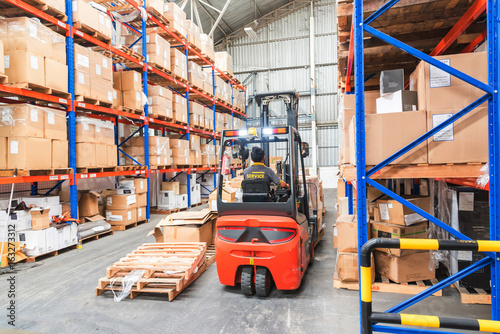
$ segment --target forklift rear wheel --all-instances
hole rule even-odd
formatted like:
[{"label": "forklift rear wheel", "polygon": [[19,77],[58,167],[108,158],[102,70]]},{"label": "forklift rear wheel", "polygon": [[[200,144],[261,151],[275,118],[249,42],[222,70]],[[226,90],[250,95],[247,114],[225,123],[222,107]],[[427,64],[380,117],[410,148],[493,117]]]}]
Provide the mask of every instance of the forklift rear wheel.
[{"label": "forklift rear wheel", "polygon": [[258,267],[257,270],[255,282],[257,296],[262,297],[266,297],[269,295],[271,288],[272,282],[272,278],[270,273],[268,269],[264,267]]},{"label": "forklift rear wheel", "polygon": [[241,289],[244,294],[248,296],[252,296],[255,292],[254,275],[254,268],[252,267],[244,267],[242,268],[241,277]]}]

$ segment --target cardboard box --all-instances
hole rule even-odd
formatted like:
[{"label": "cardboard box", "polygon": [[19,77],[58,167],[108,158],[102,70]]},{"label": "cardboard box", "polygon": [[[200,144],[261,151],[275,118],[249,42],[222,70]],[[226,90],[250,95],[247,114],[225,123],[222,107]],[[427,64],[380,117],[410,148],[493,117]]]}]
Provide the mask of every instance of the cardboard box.
[{"label": "cardboard box", "polygon": [[112,79],[113,84],[113,88],[118,91],[120,92],[122,91],[121,80],[121,76],[123,72],[121,71],[117,72],[113,72],[113,81]]},{"label": "cardboard box", "polygon": [[[428,146],[428,160],[429,164],[461,163],[486,163],[488,160],[488,107],[480,107],[473,110],[427,140]],[[432,129],[454,115],[458,110],[449,109],[445,110],[428,110],[427,115],[427,123],[428,129]]]},{"label": "cardboard box", "polygon": [[[416,213],[410,209],[404,206],[396,200],[378,200],[377,203],[378,209],[380,213],[380,221],[394,224],[398,225],[407,226],[426,221],[426,219],[420,215]],[[407,198],[406,200],[415,205],[426,212],[430,212],[430,197],[418,197],[416,198]]]},{"label": "cardboard box", "polygon": [[172,210],[176,208],[176,199],[174,191],[169,191],[163,190],[159,192],[158,201],[158,209],[165,210]]},{"label": "cardboard box", "polygon": [[93,191],[86,192],[79,192],[80,197],[78,201],[78,213],[81,221],[85,217],[90,217],[99,214],[98,200],[101,196],[101,194],[97,192]]},{"label": "cardboard box", "polygon": [[396,92],[404,89],[404,69],[396,69],[392,70],[381,71],[380,78],[380,91],[381,95],[389,93]]},{"label": "cardboard box", "polygon": [[43,86],[45,85],[45,69],[43,56],[38,55],[30,52],[22,51],[6,51],[4,58],[5,73],[8,77],[9,82],[26,82],[36,84]]},{"label": "cardboard box", "polygon": [[213,221],[210,220],[200,226],[192,225],[182,226],[164,225],[160,225],[161,222],[155,227],[154,234],[157,243],[172,242],[206,242],[208,247],[212,242],[212,227]]},{"label": "cardboard box", "polygon": [[163,191],[173,191],[175,195],[179,195],[180,193],[180,183],[178,182],[162,182],[161,189]]},{"label": "cardboard box", "polygon": [[50,139],[23,137],[8,137],[8,148],[7,165],[8,169],[12,169],[16,168],[21,169],[51,169],[51,160],[52,156],[51,152],[52,148]]},{"label": "cardboard box", "polygon": [[[359,279],[358,253],[347,253],[337,252],[337,259],[335,273],[335,279],[339,279],[343,282],[357,282]],[[372,284],[375,279],[375,266],[372,265]],[[372,262],[373,264],[373,257]]]},{"label": "cardboard box", "polygon": [[74,50],[75,60],[74,58],[75,69],[82,72],[90,75],[90,56],[91,50],[88,48],[75,44],[74,46]]},{"label": "cardboard box", "polygon": [[143,221],[147,219],[146,216],[146,206],[142,206],[144,207],[139,207],[137,208],[137,212],[136,216],[137,222],[139,222]]},{"label": "cardboard box", "polygon": [[187,194],[178,194],[180,195],[175,195],[176,201],[176,208],[180,209],[187,208],[188,205]]},{"label": "cardboard box", "polygon": [[76,70],[75,71],[75,94],[78,95],[87,97],[91,97],[91,87],[90,74],[82,71]]},{"label": "cardboard box", "polygon": [[46,243],[46,230],[27,230],[19,232],[19,240],[21,245],[27,245],[22,251],[28,256],[36,256],[48,253],[47,252]]},{"label": "cardboard box", "polygon": [[113,103],[113,90],[112,83],[109,81],[97,76],[91,75],[90,77],[91,95],[90,97],[97,100],[108,103]]},{"label": "cardboard box", "polygon": [[357,219],[355,215],[348,215],[346,216],[341,216],[337,218],[337,229],[336,227],[338,237],[337,248],[339,252],[351,252],[356,253],[358,250],[358,238],[357,223]]},{"label": "cardboard box", "polygon": [[76,143],[76,160],[78,168],[82,167],[97,167],[96,154],[96,143],[90,143],[86,142],[84,143]]},{"label": "cardboard box", "polygon": [[64,64],[49,58],[45,58],[45,86],[57,90],[64,92],[68,92],[68,67]]},{"label": "cardboard box", "polygon": [[128,91],[124,91],[122,92],[123,100],[123,106],[131,109],[138,110],[142,110],[143,107],[142,100],[143,93],[140,91],[136,91],[130,90]]},{"label": "cardboard box", "polygon": [[147,193],[147,179],[143,178],[127,178],[123,179],[120,179],[118,182],[119,185],[122,186],[133,188],[135,189],[135,193],[138,194]]},{"label": "cardboard box", "polygon": [[0,169],[7,169],[7,154],[8,138],[4,137],[0,137]]},{"label": "cardboard box", "polygon": [[14,136],[23,137],[35,137],[44,138],[44,121],[45,117],[44,108],[32,105],[24,104],[20,104],[18,105],[12,105],[0,106],[0,137],[10,137]]},{"label": "cardboard box", "polygon": [[53,109],[46,108],[43,110],[44,114],[44,138],[50,139],[63,140],[68,140],[67,133],[67,120],[66,118],[67,114],[65,111],[61,111]]},{"label": "cardboard box", "polygon": [[95,144],[96,159],[96,163],[97,167],[107,167],[108,165],[108,147],[106,144],[102,144],[96,143],[98,144]]},{"label": "cardboard box", "polygon": [[[369,115],[365,115],[366,158],[366,162],[367,166],[376,165],[410,143],[422,135],[427,131],[426,116],[426,111],[410,111],[398,113]],[[423,164],[427,163],[427,147],[426,143],[423,143],[389,164]],[[349,127],[349,138],[350,142],[349,146],[351,163],[356,164],[356,150],[355,119],[353,118]]]},{"label": "cardboard box", "polygon": [[137,199],[135,194],[131,195],[111,195],[106,197],[106,208],[112,210],[110,209],[119,210],[124,210],[137,207]]},{"label": "cardboard box", "polygon": [[397,283],[404,283],[425,280],[429,280],[435,278],[435,270],[434,265],[431,261],[430,251],[417,253],[400,257],[392,256],[386,253],[375,250],[374,254],[376,272],[382,275]]},{"label": "cardboard box", "polygon": [[396,92],[386,94],[376,100],[377,106],[377,114],[389,113],[409,111],[414,111],[418,110],[418,102],[417,93],[418,92],[414,91],[401,90]]},{"label": "cardboard box", "polygon": [[75,130],[76,141],[77,143],[84,142],[94,143],[96,138],[95,131],[95,125],[91,119],[82,117],[77,117],[76,119]]},{"label": "cardboard box", "polygon": [[146,207],[147,205],[147,193],[139,193],[141,194],[136,194],[136,206],[139,207]]},{"label": "cardboard box", "polygon": [[47,209],[34,208],[30,210],[31,220],[32,229],[35,230],[40,230],[44,229],[49,228],[50,222],[49,211],[48,207]]},{"label": "cardboard box", "polygon": [[123,71],[118,73],[120,73],[121,86],[120,86],[122,91],[137,91],[142,92],[142,82],[141,75],[139,72],[135,71]]},{"label": "cardboard box", "polygon": [[4,74],[5,73],[4,60],[4,46],[2,41],[0,39],[0,74]]},{"label": "cardboard box", "polygon": [[[393,224],[378,222],[371,222],[371,236],[374,238],[384,238],[399,239],[403,238],[408,239],[427,239],[428,237],[427,228],[428,230],[428,223],[426,222],[417,223],[410,226],[402,226]],[[398,257],[412,254],[420,252],[425,252],[425,250],[412,250],[390,249],[379,249],[377,250],[382,251]]]},{"label": "cardboard box", "polygon": [[68,146],[68,141],[66,140],[52,140],[52,168],[68,168],[68,159],[69,155]]},{"label": "cardboard box", "polygon": [[112,225],[126,225],[137,222],[137,210],[134,206],[134,208],[124,209],[125,210],[113,209],[106,209],[106,221]]},{"label": "cardboard box", "polygon": [[[225,202],[234,202],[235,198],[236,190],[230,187],[224,186],[222,190],[222,200]],[[209,195],[209,205],[210,211],[217,211],[217,189],[214,189]]]}]

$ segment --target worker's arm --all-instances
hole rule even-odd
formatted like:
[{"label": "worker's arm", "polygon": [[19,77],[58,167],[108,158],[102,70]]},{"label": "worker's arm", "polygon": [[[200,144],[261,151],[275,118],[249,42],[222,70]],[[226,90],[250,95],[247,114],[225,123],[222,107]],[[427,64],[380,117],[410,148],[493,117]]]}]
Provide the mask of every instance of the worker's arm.
[{"label": "worker's arm", "polygon": [[279,178],[273,170],[269,169],[269,170],[271,174],[271,178],[272,182],[279,186],[283,188],[289,188],[289,185],[285,182]]},{"label": "worker's arm", "polygon": [[285,188],[289,188],[289,185],[285,182],[282,180],[280,180],[280,187]]}]

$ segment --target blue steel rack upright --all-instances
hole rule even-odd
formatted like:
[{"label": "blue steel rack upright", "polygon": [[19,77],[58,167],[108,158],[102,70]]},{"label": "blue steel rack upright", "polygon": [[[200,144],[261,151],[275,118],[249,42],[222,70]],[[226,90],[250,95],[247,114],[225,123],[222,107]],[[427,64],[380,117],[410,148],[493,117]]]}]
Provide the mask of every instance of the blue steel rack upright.
[{"label": "blue steel rack upright", "polygon": [[[358,237],[358,251],[367,241],[367,224],[366,189],[367,183],[396,200],[450,233],[454,238],[462,240],[471,240],[466,236],[452,228],[371,179],[372,175],[419,144],[424,142],[433,135],[488,100],[489,106],[489,159],[490,193],[490,240],[500,240],[500,226],[498,222],[500,211],[500,183],[496,178],[500,173],[500,119],[498,88],[500,81],[500,30],[500,7],[497,1],[487,0],[487,34],[489,77],[487,85],[385,34],[369,25],[373,21],[399,1],[390,0],[365,20],[363,14],[363,0],[354,0],[354,24],[355,71],[356,137],[356,179],[357,201]],[[449,119],[442,123],[367,171],[366,164],[364,89],[364,36],[365,32],[418,58],[484,91],[485,95],[473,102]],[[484,253],[488,256],[394,307],[385,312],[390,313],[397,313],[405,309],[473,272],[487,265],[491,265],[491,320],[500,320],[499,288],[500,280],[500,257],[495,253]],[[442,332],[422,329],[411,329],[400,327],[384,326],[373,324],[373,332],[398,333],[433,333]],[[360,298],[360,312],[362,311]]]}]

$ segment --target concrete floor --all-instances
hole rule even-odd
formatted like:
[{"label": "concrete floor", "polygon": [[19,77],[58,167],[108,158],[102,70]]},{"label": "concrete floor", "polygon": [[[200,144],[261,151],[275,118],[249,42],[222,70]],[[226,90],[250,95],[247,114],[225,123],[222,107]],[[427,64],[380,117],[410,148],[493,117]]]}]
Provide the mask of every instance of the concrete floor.
[{"label": "concrete floor", "polygon": [[[47,333],[88,333],[92,332],[117,333],[233,333],[359,333],[358,304],[358,292],[333,289],[332,279],[335,267],[335,251],[332,246],[332,224],[335,218],[335,190],[326,190],[325,197],[327,201],[326,234],[316,249],[316,262],[308,270],[299,291],[278,293],[275,289],[267,299],[244,297],[239,289],[222,286],[218,281],[215,264],[171,303],[157,295],[141,295],[133,300],[128,298],[118,303],[114,302],[113,295],[109,293],[96,297],[95,290],[98,279],[105,276],[106,267],[143,243],[154,242],[154,238],[145,236],[162,217],[154,214],[150,222],[83,245],[83,249],[67,251],[55,257],[47,258],[35,264],[22,264],[16,270],[16,329]],[[461,305],[456,289],[447,288],[444,297],[432,297],[408,309],[407,313],[490,319],[490,306]],[[374,310],[384,310],[406,299],[406,295],[374,293]],[[6,306],[8,285],[6,280],[11,274],[0,275],[1,304]],[[0,328],[10,328],[3,313],[0,317]]]}]

